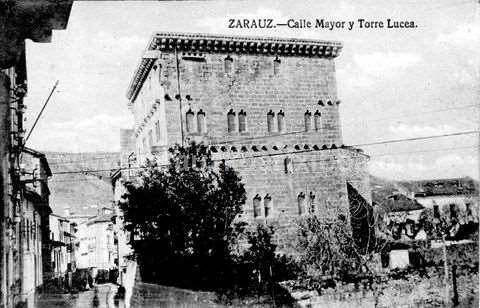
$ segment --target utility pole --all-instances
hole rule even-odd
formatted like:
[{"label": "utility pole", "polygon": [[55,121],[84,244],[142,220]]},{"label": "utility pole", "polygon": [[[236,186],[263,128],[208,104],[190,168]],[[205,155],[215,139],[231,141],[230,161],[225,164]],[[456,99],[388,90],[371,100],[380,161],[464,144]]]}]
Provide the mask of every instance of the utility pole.
[{"label": "utility pole", "polygon": [[30,130],[23,143],[22,148],[25,146],[26,142],[30,136],[35,127],[39,120],[42,114],[55,90],[59,83],[59,81],[57,80],[54,85],[50,93],[35,120]]},{"label": "utility pole", "polygon": [[178,93],[176,97],[179,101],[180,126],[181,132],[181,143],[183,147],[184,145],[184,136],[183,119],[182,112],[183,114],[182,102],[181,89],[180,84],[180,80],[179,61],[177,47],[177,45],[175,45],[175,53],[176,63],[177,83],[177,87]]},{"label": "utility pole", "polygon": [[452,265],[452,275],[453,293],[453,297],[452,302],[454,306],[458,306],[459,303],[457,286],[456,275],[456,271],[457,267],[454,263],[454,265]]},{"label": "utility pole", "polygon": [[449,295],[449,290],[448,273],[447,254],[445,238],[445,234],[443,232],[442,237],[442,247],[443,253],[444,273],[444,277],[445,293],[445,297],[444,301],[446,306],[448,304],[450,300]]}]

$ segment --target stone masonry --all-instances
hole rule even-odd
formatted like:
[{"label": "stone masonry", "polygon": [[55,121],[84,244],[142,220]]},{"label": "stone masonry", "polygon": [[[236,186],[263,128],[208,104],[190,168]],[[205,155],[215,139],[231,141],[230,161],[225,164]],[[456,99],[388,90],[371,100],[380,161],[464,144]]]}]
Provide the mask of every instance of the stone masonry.
[{"label": "stone masonry", "polygon": [[340,120],[340,102],[337,96],[334,60],[342,48],[341,43],[327,41],[202,35],[198,34],[156,33],[152,38],[128,89],[129,106],[134,116],[135,151],[139,162],[153,154],[166,164],[168,156],[166,151],[172,144],[193,141],[209,144],[216,162],[224,159],[239,172],[246,187],[248,198],[241,218],[251,222],[270,222],[278,226],[281,235],[280,248],[292,241],[295,234],[295,220],[306,215],[314,214],[330,220],[337,219],[341,213],[349,218],[348,181],[369,204],[371,200],[367,168],[368,157],[360,150],[343,145]]}]

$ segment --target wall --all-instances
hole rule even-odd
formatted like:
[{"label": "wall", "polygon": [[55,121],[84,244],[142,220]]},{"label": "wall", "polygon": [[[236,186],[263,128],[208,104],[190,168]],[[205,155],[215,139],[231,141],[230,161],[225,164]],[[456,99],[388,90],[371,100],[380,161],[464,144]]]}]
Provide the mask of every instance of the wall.
[{"label": "wall", "polygon": [[[131,263],[129,267],[130,272],[127,273],[129,283],[125,284],[126,291],[125,304],[125,308],[157,308],[161,307],[168,308],[174,308],[178,307],[187,308],[231,307],[229,308],[251,307],[258,308],[267,307],[273,304],[271,298],[267,296],[256,296],[232,299],[231,302],[225,303],[215,292],[197,291],[143,282],[139,274],[139,268]],[[136,270],[135,275],[128,275],[132,270]],[[277,305],[277,307],[290,307],[287,305]]]},{"label": "wall", "polygon": [[471,204],[472,215],[478,219],[479,207],[479,199],[478,194],[476,195],[460,194],[462,195],[433,196],[423,197],[416,197],[416,200],[421,204],[427,208],[433,209],[433,205],[435,204],[439,205],[439,209],[442,211],[449,211],[450,204],[455,204],[460,211],[465,211],[467,203]]},{"label": "wall", "polygon": [[[22,234],[22,241],[23,245],[22,249],[23,265],[24,267],[23,272],[22,292],[24,296],[27,296],[34,293],[36,287],[40,286],[43,282],[42,269],[42,250],[41,225],[40,214],[35,209],[35,200],[26,200],[24,208],[24,216],[23,227],[25,231]],[[29,231],[27,232],[27,227],[24,223],[28,221],[28,225]]]},{"label": "wall", "polygon": [[[0,294],[7,295],[7,287],[8,283],[6,277],[8,263],[7,262],[8,240],[6,236],[6,218],[10,202],[8,192],[9,194],[9,161],[8,157],[10,141],[10,112],[9,105],[10,103],[8,87],[9,87],[8,78],[1,70],[0,72],[0,200],[2,209],[0,215],[0,239],[1,243],[0,248],[0,286],[1,290]],[[6,304],[6,296],[2,296],[0,304]]]},{"label": "wall", "polygon": [[[254,153],[218,153],[213,155],[213,160],[219,160],[226,157],[231,158],[226,164],[236,169],[245,185],[247,197],[243,215],[238,218],[250,223],[268,223],[276,226],[276,238],[280,250],[288,250],[295,245],[297,232],[297,222],[301,217],[299,209],[298,196],[302,191],[305,195],[303,216],[308,215],[311,205],[309,196],[311,192],[315,197],[313,201],[314,214],[326,220],[336,219],[341,214],[349,217],[348,205],[349,205],[346,182],[364,172],[358,171],[358,167],[363,168],[363,163],[368,159],[363,155],[351,149],[330,149],[309,152],[285,155],[277,155],[283,152],[271,150],[273,156],[245,159],[235,159],[254,156]],[[356,187],[366,194],[366,199],[370,201],[369,188],[363,179],[355,182]],[[258,194],[261,198],[261,216],[254,217],[254,197]],[[271,196],[271,214],[265,217],[264,201],[267,194]],[[285,167],[285,160],[288,156],[292,164],[287,174]],[[346,166],[345,161],[357,161],[358,165],[351,163]],[[270,153],[262,151],[255,155]],[[285,151],[292,151],[288,147]]]},{"label": "wall", "polygon": [[[428,272],[429,277],[421,277],[415,274],[408,275],[406,279],[389,280],[385,280],[381,283],[373,285],[373,289],[366,285],[361,285],[347,284],[338,286],[334,289],[331,288],[322,290],[322,295],[318,295],[317,291],[292,291],[291,293],[301,307],[318,308],[322,307],[337,308],[350,308],[354,307],[371,308],[407,308],[451,307],[443,303],[445,291],[443,280],[443,268],[430,268]],[[476,270],[459,272],[457,280],[460,305],[457,307],[478,307],[478,274]],[[449,279],[450,291],[449,299],[452,295],[452,281]]]},{"label": "wall", "polygon": [[[185,130],[185,114],[190,109],[196,113],[201,108],[206,114],[207,137],[211,143],[228,140],[269,135],[268,139],[254,141],[262,144],[266,141],[288,143],[313,142],[323,144],[341,144],[342,140],[337,100],[334,63],[333,59],[298,57],[282,57],[279,73],[273,74],[273,65],[275,57],[263,55],[229,54],[233,59],[233,70],[231,74],[225,73],[224,64],[226,54],[205,54],[206,63],[183,60],[180,53],[180,82],[183,101],[182,116]],[[156,120],[160,118],[162,126],[166,120],[166,127],[169,144],[180,143],[179,102],[174,98],[178,91],[175,54],[171,53],[163,53],[157,63],[160,70],[160,80],[155,76],[159,73],[151,69],[134,104],[135,123],[134,127],[137,133],[137,147],[139,147]],[[301,133],[287,136],[272,137],[278,132],[267,133],[266,119],[270,109],[276,114],[281,110],[285,113],[285,132],[297,131]],[[247,131],[242,133],[236,132],[227,132],[227,113],[231,108],[237,114],[241,109],[247,113]],[[322,113],[322,128],[318,131],[313,130],[313,120],[316,109]],[[312,130],[307,133],[302,133],[305,129],[304,114],[308,109],[312,114]],[[196,139],[197,133],[193,132],[185,135]],[[142,130],[137,129],[146,119],[147,123]],[[158,100],[160,108],[152,108]],[[319,99],[323,101],[324,107],[318,104]],[[166,101],[164,93],[171,99]],[[333,105],[328,105],[326,101],[332,101]],[[188,94],[191,100],[184,99]]]},{"label": "wall", "polygon": [[[70,253],[67,252],[66,246],[60,246],[52,249],[51,254],[51,258],[52,262],[55,262],[55,267],[52,267],[52,273],[48,274],[54,277],[63,277],[67,270],[67,265],[70,261]],[[51,235],[50,233],[51,240],[58,241],[67,244],[68,240],[64,233],[65,231],[70,233],[70,225],[69,221],[62,217],[55,215],[50,215],[50,222],[49,220],[50,229]]]},{"label": "wall", "polygon": [[[151,146],[162,146],[181,143],[182,139],[200,141],[216,146],[215,160],[224,159],[239,172],[247,192],[247,200],[244,213],[239,219],[260,223],[268,222],[275,225],[280,249],[287,250],[294,244],[296,235],[296,221],[300,218],[299,195],[304,195],[304,215],[308,214],[313,202],[314,213],[325,219],[337,219],[339,214],[349,216],[347,181],[358,191],[367,202],[371,202],[371,193],[367,168],[368,157],[352,149],[337,149],[343,144],[340,121],[340,103],[337,96],[334,56],[305,56],[300,52],[293,52],[279,57],[260,50],[250,52],[238,49],[228,52],[218,49],[214,52],[177,53],[172,51],[159,51],[151,65],[145,66],[146,72],[140,81],[134,78],[134,82],[141,82],[139,93],[130,104],[135,119],[134,127],[138,156],[151,152]],[[193,127],[197,124],[197,116],[200,109],[205,112],[206,132],[201,134],[194,129],[189,133],[186,129],[186,115],[189,111],[194,113]],[[228,131],[227,118],[230,109],[235,113],[235,131]],[[239,132],[239,111],[246,112],[246,131]],[[258,194],[262,210],[261,214],[254,218],[253,201]],[[161,163],[167,163],[166,148],[159,147],[157,154]],[[267,196],[271,197],[272,214],[266,217],[264,203]],[[273,130],[268,132],[267,115],[270,110],[274,113]],[[155,123],[159,119],[161,124],[161,139],[155,142]],[[278,131],[278,117],[281,110],[284,114],[284,130]],[[306,111],[311,112],[310,129],[306,131],[305,120]],[[315,128],[315,111],[321,112],[320,128]],[[232,70],[226,69],[227,57],[231,59]],[[286,157],[291,160],[289,170],[285,171]],[[286,50],[294,41],[280,43]],[[149,131],[153,132],[153,142],[149,142]],[[265,157],[248,158],[259,154]],[[182,100],[176,99],[179,93]]]}]

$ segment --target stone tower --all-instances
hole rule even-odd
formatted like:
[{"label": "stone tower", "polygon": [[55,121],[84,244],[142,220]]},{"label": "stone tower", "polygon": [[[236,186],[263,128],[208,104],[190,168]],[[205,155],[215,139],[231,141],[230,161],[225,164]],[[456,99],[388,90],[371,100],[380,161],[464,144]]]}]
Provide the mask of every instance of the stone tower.
[{"label": "stone tower", "polygon": [[299,217],[312,214],[328,219],[336,219],[340,215],[349,216],[347,181],[369,204],[371,200],[367,165],[368,157],[359,150],[343,145],[339,112],[340,101],[337,96],[334,59],[340,54],[342,46],[340,42],[311,40],[170,33],[158,33],[153,35],[128,88],[129,107],[134,115],[134,133],[137,156],[141,159],[154,153],[162,160],[167,161],[167,150],[171,145],[192,140],[209,144],[215,159],[224,159],[239,172],[246,187],[248,199],[241,218],[251,222],[270,222],[277,225],[283,240],[288,242],[295,233],[293,221]]}]

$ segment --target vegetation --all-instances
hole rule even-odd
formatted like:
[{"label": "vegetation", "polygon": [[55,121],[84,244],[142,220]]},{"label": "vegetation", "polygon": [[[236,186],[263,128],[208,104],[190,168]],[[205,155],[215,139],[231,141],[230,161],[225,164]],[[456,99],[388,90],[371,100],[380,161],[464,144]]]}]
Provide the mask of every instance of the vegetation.
[{"label": "vegetation", "polygon": [[[244,186],[237,172],[223,162],[215,167],[207,147],[203,145],[193,144],[187,147],[177,146],[171,150],[170,165],[161,167],[156,161],[148,161],[137,183],[128,184],[124,202],[120,206],[124,214],[125,228],[131,235],[134,257],[139,263],[143,280],[162,284],[194,289],[213,290],[230,297],[258,295],[269,297],[270,292],[274,292],[276,300],[288,301],[289,295],[279,290],[276,281],[294,278],[294,271],[299,268],[289,259],[275,255],[276,246],[272,241],[274,230],[261,225],[256,229],[246,232],[246,223],[236,222],[235,218],[241,213],[246,197]],[[248,244],[244,243],[243,253],[239,252],[239,240],[246,237]]]},{"label": "vegetation", "polygon": [[171,150],[170,164],[166,167],[161,167],[154,161],[148,161],[138,183],[128,185],[126,200],[121,206],[126,224],[125,228],[133,237],[132,245],[134,254],[142,269],[142,279],[183,287],[208,289],[222,286],[229,282],[229,278],[233,265],[232,246],[244,229],[244,224],[234,223],[234,218],[241,213],[246,196],[244,186],[236,171],[222,163],[215,169],[206,146],[193,144],[188,147],[177,146]]},{"label": "vegetation", "polygon": [[376,238],[368,244],[371,245],[366,248],[359,245],[356,238],[351,231],[350,225],[347,220],[343,215],[339,215],[338,220],[330,223],[323,221],[316,216],[308,217],[299,224],[298,248],[302,253],[301,262],[304,266],[305,271],[311,275],[329,277],[336,280],[350,280],[352,277],[364,274],[369,275],[375,275],[373,264],[376,262],[375,258],[386,246],[387,242]]}]

